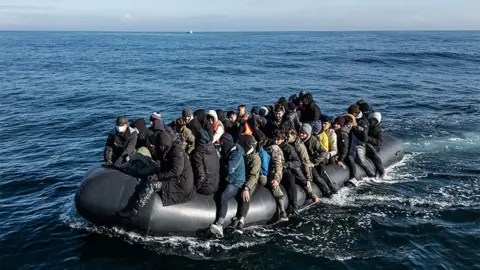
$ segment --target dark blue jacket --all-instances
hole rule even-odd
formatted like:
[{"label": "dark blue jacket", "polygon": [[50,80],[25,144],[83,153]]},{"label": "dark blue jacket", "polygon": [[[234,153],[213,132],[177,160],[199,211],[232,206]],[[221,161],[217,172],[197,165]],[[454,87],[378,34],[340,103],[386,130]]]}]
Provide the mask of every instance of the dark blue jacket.
[{"label": "dark blue jacket", "polygon": [[262,148],[260,148],[259,155],[261,160],[261,164],[260,175],[263,176],[268,176],[268,172],[270,161],[270,155]]},{"label": "dark blue jacket", "polygon": [[225,174],[227,183],[235,185],[239,188],[243,187],[246,181],[246,176],[244,158],[245,153],[243,149],[240,145],[236,144],[234,148],[231,149],[226,158],[222,158],[222,165],[224,169]]}]

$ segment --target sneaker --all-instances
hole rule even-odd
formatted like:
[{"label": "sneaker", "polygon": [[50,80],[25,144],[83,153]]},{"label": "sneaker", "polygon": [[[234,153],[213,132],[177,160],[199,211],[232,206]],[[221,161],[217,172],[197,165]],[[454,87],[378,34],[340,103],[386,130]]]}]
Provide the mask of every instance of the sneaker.
[{"label": "sneaker", "polygon": [[298,207],[296,206],[291,206],[291,205],[287,208],[286,213],[287,213],[292,216],[295,216],[299,214],[298,209]]},{"label": "sneaker", "polygon": [[244,224],[243,222],[238,221],[238,222],[235,228],[235,232],[238,233],[243,234]]},{"label": "sneaker", "polygon": [[230,228],[234,229],[238,226],[239,220],[238,218],[234,217],[231,222],[228,226]]},{"label": "sneaker", "polygon": [[355,178],[353,178],[349,180],[348,179],[347,183],[355,187],[357,187],[359,183],[357,179]]},{"label": "sneaker", "polygon": [[279,223],[281,222],[285,222],[289,221],[289,219],[286,212],[284,211],[280,212],[280,213],[278,221]]},{"label": "sneaker", "polygon": [[383,178],[381,179],[385,178],[385,173],[386,175],[385,170],[382,170],[378,172],[379,178]]},{"label": "sneaker", "polygon": [[221,224],[215,223],[210,226],[210,231],[215,235],[220,238],[224,237],[223,236],[223,226]]}]

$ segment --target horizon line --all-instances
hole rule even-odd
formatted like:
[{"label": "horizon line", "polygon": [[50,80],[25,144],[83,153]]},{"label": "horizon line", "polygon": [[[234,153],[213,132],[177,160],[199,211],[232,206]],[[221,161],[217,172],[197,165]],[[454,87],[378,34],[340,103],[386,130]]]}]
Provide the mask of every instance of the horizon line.
[{"label": "horizon line", "polygon": [[[380,30],[382,29],[368,30],[362,29],[360,30],[225,30],[219,31],[215,30],[199,31],[193,31],[193,33],[273,33],[278,32],[289,33],[302,32],[306,33],[319,32],[476,32],[480,31],[480,29],[402,29],[395,30],[391,29]],[[26,29],[20,30],[16,30],[0,29],[0,32],[95,32],[128,33],[189,33],[189,31],[169,30],[30,30]]]}]

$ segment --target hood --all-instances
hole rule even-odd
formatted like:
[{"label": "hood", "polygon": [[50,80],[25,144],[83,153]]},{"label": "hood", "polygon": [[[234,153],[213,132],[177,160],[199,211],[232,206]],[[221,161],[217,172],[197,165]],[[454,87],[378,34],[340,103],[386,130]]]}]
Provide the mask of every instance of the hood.
[{"label": "hood", "polygon": [[197,116],[199,121],[199,122],[203,123],[205,120],[205,110],[203,109],[199,109],[194,112],[194,116]]},{"label": "hood", "polygon": [[158,120],[154,120],[153,125],[153,129],[154,131],[161,130],[165,130],[165,126],[162,120],[160,119],[156,119]]},{"label": "hood", "polygon": [[375,112],[371,114],[370,113],[369,120],[368,118],[369,122],[373,122],[370,120],[376,120],[378,125],[380,122],[381,124],[381,121],[382,117],[380,112]]},{"label": "hood", "polygon": [[161,131],[163,132],[159,132],[155,138],[155,148],[157,152],[162,154],[159,156],[164,156],[170,149],[171,148],[173,143],[173,139],[171,137],[166,131]]},{"label": "hood", "polygon": [[323,130],[323,126],[321,121],[320,120],[316,120],[318,121],[313,122],[312,127],[312,131],[316,133],[321,133]]},{"label": "hood", "polygon": [[313,98],[312,94],[308,93],[304,95],[302,99],[302,101],[305,105],[309,105],[313,102]]},{"label": "hood", "polygon": [[237,144],[241,146],[244,150],[246,152],[250,151],[253,147],[254,150],[255,146],[256,148],[257,142],[254,136],[245,134],[243,134],[239,136]]},{"label": "hood", "polygon": [[300,127],[300,132],[304,132],[308,134],[308,137],[304,140],[302,141],[306,141],[311,138],[312,132],[312,126],[308,124],[303,124],[301,128]]},{"label": "hood", "polygon": [[218,158],[218,153],[215,147],[212,143],[207,143],[209,144],[205,144],[199,145],[195,147],[195,151],[196,151],[207,154],[215,154]]},{"label": "hood", "polygon": [[267,114],[268,116],[269,110],[266,106],[264,106],[260,108],[259,111],[259,115],[263,117],[265,117]]},{"label": "hood", "polygon": [[225,119],[224,111],[220,109],[216,110],[216,111],[218,118],[219,121],[223,122]]},{"label": "hood", "polygon": [[199,130],[196,135],[195,138],[195,145],[198,146],[208,144],[211,142],[210,137],[210,136],[206,130]]},{"label": "hood", "polygon": [[258,106],[253,106],[251,110],[251,113],[257,115],[259,115],[260,111],[260,107]]},{"label": "hood", "polygon": [[235,143],[232,136],[230,134],[226,133],[225,133],[221,136],[220,141],[221,151],[222,155],[225,155],[229,153],[231,149],[235,146]]},{"label": "hood", "polygon": [[141,118],[136,120],[135,120],[131,126],[134,128],[135,128],[141,133],[146,131],[147,130],[146,123],[145,119]]},{"label": "hood", "polygon": [[209,110],[207,115],[213,117],[214,119],[215,124],[218,120],[218,117],[216,111],[212,110]]}]

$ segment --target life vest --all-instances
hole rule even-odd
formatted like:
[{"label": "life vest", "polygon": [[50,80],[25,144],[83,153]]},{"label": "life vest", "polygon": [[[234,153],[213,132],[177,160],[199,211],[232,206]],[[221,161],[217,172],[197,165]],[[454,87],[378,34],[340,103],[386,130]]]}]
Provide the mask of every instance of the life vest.
[{"label": "life vest", "polygon": [[[214,135],[216,133],[219,126],[221,126],[223,129],[225,133],[225,129],[223,123],[220,121],[216,121],[213,125],[213,131]],[[218,142],[216,143],[220,142],[220,140],[219,138],[216,142]]]},{"label": "life vest", "polygon": [[247,123],[246,121],[244,124],[244,129],[242,135],[252,135],[253,133],[252,129],[251,128]]}]

